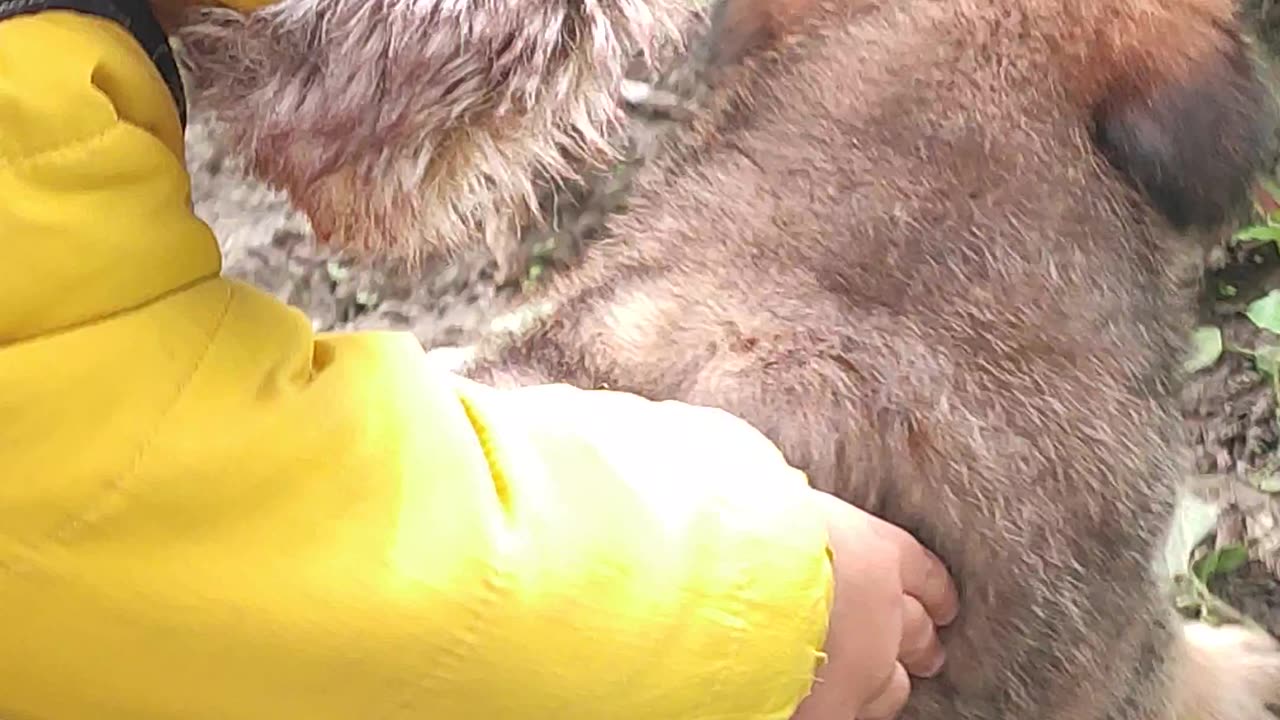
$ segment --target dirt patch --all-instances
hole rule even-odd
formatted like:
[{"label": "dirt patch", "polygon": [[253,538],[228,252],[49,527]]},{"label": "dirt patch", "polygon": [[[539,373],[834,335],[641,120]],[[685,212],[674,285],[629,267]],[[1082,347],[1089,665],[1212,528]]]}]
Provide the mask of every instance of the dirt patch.
[{"label": "dirt patch", "polygon": [[1262,562],[1252,561],[1240,571],[1216,578],[1209,583],[1209,588],[1220,597],[1230,598],[1231,604],[1243,614],[1267,629],[1272,634],[1280,637],[1280,587],[1277,583],[1274,573]]},{"label": "dirt patch", "polygon": [[242,164],[220,147],[201,118],[194,118],[187,141],[196,212],[212,226],[224,251],[224,273],[256,285],[306,312],[317,330],[391,329],[412,331],[427,347],[472,343],[490,319],[504,310],[517,292],[498,288],[492,280],[493,259],[479,254],[447,263],[425,262],[420,270],[357,262],[334,250],[318,246],[307,220],[294,210],[285,196],[245,177]]},{"label": "dirt patch", "polygon": [[1280,258],[1274,242],[1232,244],[1221,249],[1214,267],[1207,275],[1202,299],[1203,323],[1221,328],[1224,351],[1218,362],[1193,376],[1183,390],[1183,411],[1194,454],[1194,485],[1203,497],[1218,502],[1223,510],[1211,544],[1218,548],[1239,544],[1249,548],[1251,561],[1242,571],[1210,582],[1210,588],[1243,614],[1279,635],[1280,593],[1280,505],[1277,501],[1280,433],[1277,423],[1277,381],[1250,353],[1279,344],[1280,336],[1257,325],[1246,315],[1251,304],[1280,286]]}]

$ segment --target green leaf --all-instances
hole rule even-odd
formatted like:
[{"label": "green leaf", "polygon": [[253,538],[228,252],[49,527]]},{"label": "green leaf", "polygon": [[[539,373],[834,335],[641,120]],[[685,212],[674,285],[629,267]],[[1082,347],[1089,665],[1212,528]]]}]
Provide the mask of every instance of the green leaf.
[{"label": "green leaf", "polygon": [[1276,377],[1280,372],[1280,346],[1264,346],[1249,353],[1253,361],[1255,368],[1261,373],[1269,377]]},{"label": "green leaf", "polygon": [[1175,577],[1185,572],[1193,549],[1216,527],[1220,510],[1217,505],[1200,499],[1190,493],[1185,492],[1180,495],[1176,509],[1173,526],[1165,547],[1165,555],[1164,570],[1168,577]]},{"label": "green leaf", "polygon": [[1274,475],[1270,475],[1256,478],[1250,483],[1260,491],[1265,493],[1272,494],[1280,493],[1280,476]]},{"label": "green leaf", "polygon": [[1196,560],[1192,565],[1192,572],[1201,583],[1207,584],[1208,580],[1213,576],[1217,569],[1218,555],[1216,552],[1211,552]]},{"label": "green leaf", "polygon": [[1223,298],[1228,298],[1235,297],[1238,293],[1238,289],[1233,285],[1225,283],[1219,285],[1219,296]]},{"label": "green leaf", "polygon": [[1248,553],[1246,547],[1237,544],[1221,547],[1199,559],[1192,565],[1192,571],[1201,582],[1207,585],[1214,576],[1225,575],[1236,571],[1245,565],[1248,561]]},{"label": "green leaf", "polygon": [[1222,547],[1217,550],[1218,560],[1216,566],[1216,574],[1223,575],[1235,572],[1246,565],[1249,559],[1247,550],[1243,545],[1235,544]]},{"label": "green leaf", "polygon": [[1233,239],[1237,241],[1248,240],[1280,242],[1280,227],[1275,226],[1257,225],[1242,228],[1233,235]]},{"label": "green leaf", "polygon": [[348,278],[350,274],[349,268],[343,266],[341,262],[331,259],[326,264],[326,271],[332,281],[337,282],[341,282]]},{"label": "green leaf", "polygon": [[1208,368],[1214,365],[1222,355],[1223,349],[1223,340],[1220,328],[1213,326],[1202,326],[1195,329],[1192,334],[1191,341],[1192,346],[1190,355],[1184,363],[1184,369],[1189,373],[1194,373]]},{"label": "green leaf", "polygon": [[1275,333],[1280,333],[1280,290],[1273,290],[1266,295],[1250,303],[1245,312],[1246,316],[1257,326]]}]

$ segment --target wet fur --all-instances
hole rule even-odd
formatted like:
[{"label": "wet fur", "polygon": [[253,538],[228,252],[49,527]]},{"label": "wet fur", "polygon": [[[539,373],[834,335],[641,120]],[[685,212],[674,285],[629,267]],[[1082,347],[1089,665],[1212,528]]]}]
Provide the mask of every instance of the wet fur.
[{"label": "wet fur", "polygon": [[630,214],[613,222],[612,236],[548,291],[555,313],[517,340],[492,349],[469,373],[495,384],[558,381],[724,407],[755,423],[822,487],[912,530],[947,559],[964,588],[964,614],[945,637],[951,662],[941,678],[919,682],[904,718],[918,720],[996,719],[1261,720],[1280,693],[1280,666],[1272,640],[1244,633],[1223,644],[1201,626],[1182,627],[1154,565],[1172,515],[1182,447],[1173,392],[1203,251],[1246,198],[1272,123],[1271,103],[1224,1],[1090,2],[1043,0],[735,2],[722,4],[714,42],[720,90],[700,123],[673,141],[668,157],[641,180]]},{"label": "wet fur", "polygon": [[[704,113],[642,177],[630,213],[612,223],[611,236],[546,292],[555,312],[521,337],[495,344],[469,372],[496,385],[557,381],[724,407],[760,426],[821,486],[910,529],[948,560],[965,593],[962,617],[946,634],[950,663],[941,678],[917,682],[906,720],[1260,720],[1280,689],[1275,643],[1261,636],[1180,624],[1153,565],[1169,524],[1179,472],[1179,421],[1171,398],[1202,252],[1244,197],[1271,126],[1271,106],[1224,0],[725,0],[717,10],[711,57],[715,88]],[[371,252],[413,252],[471,242],[526,210],[535,173],[564,173],[577,155],[600,153],[626,53],[654,40],[679,3],[288,0],[251,18],[210,10],[182,35],[198,104],[217,111],[261,175],[289,189],[325,238]]]}]

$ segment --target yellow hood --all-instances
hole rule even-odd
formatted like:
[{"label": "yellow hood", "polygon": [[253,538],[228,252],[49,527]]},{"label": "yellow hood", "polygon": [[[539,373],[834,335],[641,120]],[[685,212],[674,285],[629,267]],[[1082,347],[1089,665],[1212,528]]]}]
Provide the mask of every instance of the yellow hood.
[{"label": "yellow hood", "polygon": [[169,95],[143,51],[130,41],[121,45],[118,29],[103,23],[58,23],[21,17],[4,23],[0,43],[0,199],[0,344],[86,323],[145,303],[161,295],[220,272],[218,249],[211,232],[191,213],[188,202],[189,187],[182,156],[182,132]]}]

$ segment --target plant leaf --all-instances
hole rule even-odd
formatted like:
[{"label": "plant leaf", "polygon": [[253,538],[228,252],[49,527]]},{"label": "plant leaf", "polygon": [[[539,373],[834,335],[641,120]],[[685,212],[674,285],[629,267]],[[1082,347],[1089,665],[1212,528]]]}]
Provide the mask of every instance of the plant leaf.
[{"label": "plant leaf", "polygon": [[1196,560],[1192,565],[1192,572],[1199,581],[1203,584],[1207,584],[1209,580],[1215,573],[1217,568],[1218,556],[1217,552],[1211,552]]},{"label": "plant leaf", "polygon": [[1245,547],[1237,544],[1222,546],[1193,563],[1192,571],[1201,582],[1207,585],[1214,576],[1229,574],[1244,566],[1248,561],[1248,553]]},{"label": "plant leaf", "polygon": [[1247,240],[1280,242],[1280,227],[1261,225],[1246,226],[1233,235],[1233,239],[1238,241]]},{"label": "plant leaf", "polygon": [[1243,545],[1233,544],[1220,548],[1215,552],[1218,556],[1215,570],[1216,574],[1223,575],[1235,572],[1248,563],[1248,551]]},{"label": "plant leaf", "polygon": [[326,271],[332,281],[336,282],[340,282],[346,279],[350,274],[350,269],[344,266],[337,260],[331,260],[326,263]]},{"label": "plant leaf", "polygon": [[1173,526],[1165,547],[1165,571],[1168,577],[1175,577],[1186,572],[1192,550],[1216,527],[1220,511],[1217,505],[1202,500],[1189,493],[1183,493],[1179,499],[1175,514]]},{"label": "plant leaf", "polygon": [[1275,475],[1271,475],[1256,479],[1251,484],[1260,491],[1265,493],[1272,494],[1280,493],[1280,476]]},{"label": "plant leaf", "polygon": [[1280,290],[1273,290],[1266,295],[1250,303],[1245,312],[1246,316],[1257,326],[1275,333],[1280,333]]},{"label": "plant leaf", "polygon": [[1193,331],[1191,338],[1191,354],[1184,363],[1184,369],[1189,373],[1194,373],[1208,368],[1214,365],[1222,355],[1223,349],[1223,340],[1220,328],[1213,326],[1200,326]]},{"label": "plant leaf", "polygon": [[1250,353],[1255,368],[1261,373],[1269,377],[1275,377],[1280,370],[1280,346],[1264,346],[1255,350]]}]

